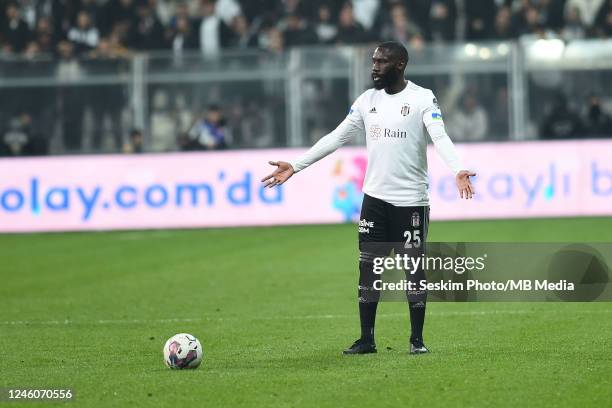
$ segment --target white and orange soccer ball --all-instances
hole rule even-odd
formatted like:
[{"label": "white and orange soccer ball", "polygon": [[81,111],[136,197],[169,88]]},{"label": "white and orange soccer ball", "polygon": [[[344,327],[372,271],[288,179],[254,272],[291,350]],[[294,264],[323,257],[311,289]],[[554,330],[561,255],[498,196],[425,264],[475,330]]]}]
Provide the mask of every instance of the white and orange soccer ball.
[{"label": "white and orange soccer ball", "polygon": [[172,369],[191,369],[196,368],[202,363],[203,351],[200,341],[194,336],[184,333],[173,335],[165,344],[163,350],[165,364]]}]

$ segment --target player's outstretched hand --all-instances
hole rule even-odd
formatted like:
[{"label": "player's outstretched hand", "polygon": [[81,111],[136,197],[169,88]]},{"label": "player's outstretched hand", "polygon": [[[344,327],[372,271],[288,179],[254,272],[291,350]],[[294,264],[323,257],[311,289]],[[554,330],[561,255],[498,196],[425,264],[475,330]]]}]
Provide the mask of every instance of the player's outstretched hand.
[{"label": "player's outstretched hand", "polygon": [[461,198],[470,199],[475,194],[474,189],[469,177],[476,176],[476,174],[467,170],[463,170],[456,174],[456,182],[459,193]]},{"label": "player's outstretched hand", "polygon": [[277,185],[281,185],[291,177],[295,172],[293,168],[289,163],[282,161],[269,161],[269,164],[277,167],[277,169],[272,173],[262,179],[261,182],[263,182],[265,187],[273,187]]}]

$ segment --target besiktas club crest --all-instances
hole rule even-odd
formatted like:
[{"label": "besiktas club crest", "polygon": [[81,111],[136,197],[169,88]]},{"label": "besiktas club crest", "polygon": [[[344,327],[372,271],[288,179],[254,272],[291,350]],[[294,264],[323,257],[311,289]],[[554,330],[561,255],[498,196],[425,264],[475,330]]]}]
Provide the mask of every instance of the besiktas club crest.
[{"label": "besiktas club crest", "polygon": [[401,112],[402,116],[407,116],[409,114],[410,110],[410,106],[408,104],[404,104],[401,109]]},{"label": "besiktas club crest", "polygon": [[418,212],[414,212],[412,215],[411,223],[414,228],[418,228],[420,225],[420,217]]}]

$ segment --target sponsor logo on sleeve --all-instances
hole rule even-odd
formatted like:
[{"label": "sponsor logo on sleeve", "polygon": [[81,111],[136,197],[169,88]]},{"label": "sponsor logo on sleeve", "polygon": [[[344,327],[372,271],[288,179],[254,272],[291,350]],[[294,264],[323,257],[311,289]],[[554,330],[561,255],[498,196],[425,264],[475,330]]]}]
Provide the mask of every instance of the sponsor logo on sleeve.
[{"label": "sponsor logo on sleeve", "polygon": [[432,115],[432,119],[437,120],[442,120],[442,116],[441,113],[437,112],[433,112]]}]

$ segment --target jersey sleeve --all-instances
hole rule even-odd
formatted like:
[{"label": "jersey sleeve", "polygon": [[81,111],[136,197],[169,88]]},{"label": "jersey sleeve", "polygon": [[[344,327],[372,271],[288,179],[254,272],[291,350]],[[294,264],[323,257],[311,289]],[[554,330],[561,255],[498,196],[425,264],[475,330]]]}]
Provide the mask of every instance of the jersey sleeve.
[{"label": "jersey sleeve", "polygon": [[338,125],[336,129],[323,137],[305,153],[293,161],[289,161],[295,172],[299,172],[319,160],[325,157],[333,152],[357,135],[362,135],[364,131],[364,127],[361,103],[363,97],[363,93],[354,103],[350,109],[348,114],[344,120]]},{"label": "jersey sleeve", "polygon": [[424,97],[423,105],[422,109],[423,121],[424,124],[428,130],[430,125],[435,125],[440,124],[444,126],[442,114],[437,100],[432,91],[427,91]]},{"label": "jersey sleeve", "polygon": [[422,117],[423,123],[427,130],[433,142],[437,152],[445,163],[455,174],[464,169],[464,167],[451,140],[446,131],[442,115],[437,99],[431,91],[427,91],[422,110]]}]

